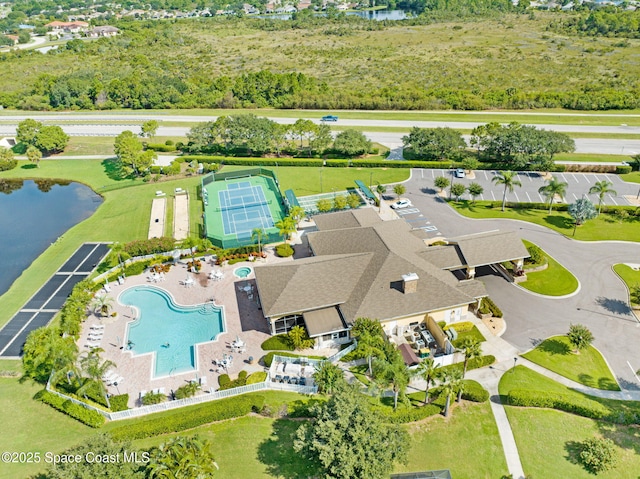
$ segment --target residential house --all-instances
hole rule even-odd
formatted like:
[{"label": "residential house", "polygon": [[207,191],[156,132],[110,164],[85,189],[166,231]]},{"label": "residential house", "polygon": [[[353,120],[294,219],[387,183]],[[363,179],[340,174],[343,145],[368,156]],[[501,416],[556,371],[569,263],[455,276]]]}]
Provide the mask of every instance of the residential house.
[{"label": "residential house", "polygon": [[54,21],[44,25],[54,34],[59,35],[73,33],[83,33],[89,30],[89,23],[82,21],[64,22],[58,21]]},{"label": "residential house", "polygon": [[104,26],[99,26],[95,28],[89,32],[88,36],[96,38],[97,37],[111,37],[115,36],[119,33],[119,29],[115,27],[106,25]]}]

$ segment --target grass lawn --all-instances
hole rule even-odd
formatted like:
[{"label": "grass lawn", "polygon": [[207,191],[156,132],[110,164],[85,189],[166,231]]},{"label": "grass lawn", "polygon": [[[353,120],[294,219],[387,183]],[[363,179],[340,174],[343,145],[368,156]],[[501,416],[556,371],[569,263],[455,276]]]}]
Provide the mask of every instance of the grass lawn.
[{"label": "grass lawn", "polygon": [[636,242],[640,241],[640,218],[629,218],[621,222],[605,213],[594,219],[588,221],[576,229],[575,236],[573,234],[573,220],[568,213],[557,211],[550,213],[546,210],[519,208],[518,209],[507,207],[503,213],[500,207],[492,207],[490,203],[478,201],[474,204],[467,200],[458,202],[448,202],[451,206],[464,216],[471,218],[495,218],[514,219],[533,223],[550,228],[568,237],[584,241],[620,240]]},{"label": "grass lawn", "polygon": [[[77,445],[90,436],[96,433],[95,429],[90,428],[42,403],[32,400],[33,395],[43,387],[28,381],[21,384],[17,379],[0,378],[0,411],[2,411],[2,429],[4,433],[0,435],[0,450],[4,451],[27,452],[40,452],[42,456],[48,451],[60,452],[65,449]],[[12,479],[29,477],[45,468],[45,464],[10,464],[4,463],[0,469],[0,479]],[[4,364],[8,361],[1,361],[0,369],[7,369]]]},{"label": "grass lawn", "polygon": [[535,478],[562,478],[585,479],[594,477],[576,461],[578,443],[594,436],[605,437],[615,441],[619,459],[617,466],[612,470],[597,475],[598,478],[637,479],[640,468],[640,435],[637,428],[612,425],[558,411],[538,409],[506,407],[507,415],[514,435],[525,474]]},{"label": "grass lawn", "polygon": [[450,329],[451,327],[458,332],[458,338],[454,341],[452,343],[454,347],[460,347],[462,343],[467,339],[471,339],[480,343],[486,341],[486,339],[475,325],[467,331],[457,331],[456,325],[454,324],[449,327],[444,329]]},{"label": "grass lawn", "polygon": [[[71,136],[67,147],[64,152],[53,158],[63,158],[66,156],[80,156],[85,155],[92,156],[96,155],[113,156],[114,152],[113,150],[115,137],[101,137],[99,136],[93,137]],[[147,143],[164,144],[166,140],[172,140],[174,143],[179,141],[186,142],[187,137],[159,136],[152,138],[147,138],[141,139]],[[82,121],[81,124],[91,124],[97,122],[86,121]],[[144,122],[141,121],[132,123],[133,126],[142,124]],[[109,122],[102,121],[98,124],[108,124]],[[121,119],[118,124],[127,123]],[[64,123],[59,122],[63,128],[64,130]],[[190,126],[185,124],[178,125],[179,126]],[[79,123],[74,120],[74,124]]]},{"label": "grass lawn", "polygon": [[[547,260],[548,267],[544,270],[536,272],[527,273],[527,281],[517,284],[528,290],[539,294],[553,296],[563,296],[574,292],[578,288],[579,282],[572,273],[543,251]],[[532,243],[524,241],[526,246],[530,246]]]},{"label": "grass lawn", "polygon": [[[613,155],[581,153],[562,153],[555,155],[554,161],[571,162],[614,162],[619,163],[623,161],[629,161],[630,159],[629,155]],[[573,133],[569,136],[577,138],[581,138],[584,137]]]},{"label": "grass lawn", "polygon": [[526,359],[579,383],[591,387],[608,390],[620,390],[611,371],[599,351],[591,346],[577,354],[571,352],[573,348],[566,336],[557,336],[546,339],[534,349],[523,355]]},{"label": "grass lawn", "polygon": [[629,290],[633,287],[640,284],[640,271],[634,270],[629,266],[625,264],[617,264],[612,267],[616,273],[624,282]]},{"label": "grass lawn", "polygon": [[630,173],[621,175],[620,176],[624,181],[632,183],[640,183],[640,172],[634,172]]}]

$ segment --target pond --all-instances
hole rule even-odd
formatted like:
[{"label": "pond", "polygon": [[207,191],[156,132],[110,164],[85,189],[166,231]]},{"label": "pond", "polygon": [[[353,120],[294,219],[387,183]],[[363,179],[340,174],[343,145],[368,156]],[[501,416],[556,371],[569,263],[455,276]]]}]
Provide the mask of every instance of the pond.
[{"label": "pond", "polygon": [[102,198],[85,185],[79,183],[56,180],[17,180],[0,178],[0,272],[0,295],[4,294],[12,284],[31,263],[72,226],[91,216],[102,202]]}]

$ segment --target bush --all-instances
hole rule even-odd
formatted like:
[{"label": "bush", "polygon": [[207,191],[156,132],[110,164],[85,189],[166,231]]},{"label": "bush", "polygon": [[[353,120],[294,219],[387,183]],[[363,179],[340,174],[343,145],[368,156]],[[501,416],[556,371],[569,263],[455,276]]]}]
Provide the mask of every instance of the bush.
[{"label": "bush", "polygon": [[[467,371],[474,369],[476,369],[490,365],[495,362],[495,358],[492,354],[475,358],[469,360],[467,364]],[[439,369],[443,374],[456,369],[461,373],[463,372],[463,363],[458,363],[446,366],[443,366]]]},{"label": "bush", "polygon": [[167,396],[163,393],[157,392],[158,393],[151,392],[147,392],[141,399],[141,403],[146,406],[149,405],[158,404],[163,402],[167,400]]},{"label": "bush", "polygon": [[250,374],[246,379],[246,385],[254,384],[263,382],[266,380],[267,376],[267,372],[261,371]]},{"label": "bush", "polygon": [[605,419],[610,411],[603,405],[595,401],[585,398],[579,399],[572,395],[556,392],[515,389],[510,391],[507,397],[509,404],[515,406],[529,407],[550,408],[555,409],[593,419]]},{"label": "bush", "polygon": [[283,351],[272,351],[264,356],[263,359],[265,366],[270,367],[273,361],[273,357],[276,355],[285,357],[289,357],[296,358],[303,357],[311,359],[317,359],[321,360],[326,359],[326,357],[320,356],[303,356]]},{"label": "bush", "polygon": [[171,152],[175,151],[175,147],[171,144],[172,145],[164,144],[152,144],[148,143],[147,145],[146,143],[146,149],[149,150],[157,151],[162,152]]},{"label": "bush", "polygon": [[488,297],[484,297],[482,300],[482,304],[480,309],[480,313],[484,314],[491,313],[494,317],[501,318],[503,317],[503,313],[493,301]]},{"label": "bush", "polygon": [[33,398],[44,403],[93,428],[100,428],[105,422],[105,417],[97,411],[91,410],[76,404],[69,400],[45,390],[40,390]]},{"label": "bush", "polygon": [[617,165],[615,171],[616,174],[624,174],[631,173],[632,169],[632,167],[628,165]]},{"label": "bush", "polygon": [[231,382],[231,380],[228,374],[221,374],[218,378],[218,382],[220,387],[222,388],[228,386]]},{"label": "bush", "polygon": [[395,411],[389,406],[373,406],[372,409],[383,417],[388,422],[396,424],[400,424],[418,421],[428,417],[440,414],[441,410],[440,406],[433,404],[427,404],[426,406],[399,408]]},{"label": "bush", "polygon": [[109,399],[111,408],[110,409],[114,412],[123,411],[129,409],[128,406],[129,396],[130,395],[126,394],[119,395],[113,396]]},{"label": "bush", "polygon": [[290,245],[286,243],[283,243],[276,246],[276,254],[280,257],[289,257],[293,255],[294,254],[294,250]]},{"label": "bush", "polygon": [[246,381],[246,379],[248,375],[247,371],[243,370],[241,370],[238,375],[238,379],[241,379]]},{"label": "bush", "polygon": [[174,394],[176,399],[182,399],[191,397],[195,395],[200,388],[199,383],[192,381],[180,387],[176,390]]},{"label": "bush", "polygon": [[16,168],[18,163],[17,160],[13,159],[15,160],[0,160],[0,171],[7,171]]},{"label": "bush", "polygon": [[545,256],[543,250],[535,244],[531,244],[533,245],[527,246],[527,250],[530,256],[530,258],[525,259],[525,262],[531,264],[543,264],[545,261]]},{"label": "bush", "polygon": [[474,324],[470,321],[464,321],[453,324],[450,324],[443,327],[442,329],[444,330],[453,329],[457,332],[459,333],[468,332],[473,330]]},{"label": "bush", "polygon": [[581,450],[579,456],[579,460],[588,471],[595,474],[612,469],[616,464],[618,459],[618,455],[613,441],[606,438],[598,438],[594,437],[586,440],[581,445]]},{"label": "bush", "polygon": [[175,239],[168,237],[161,237],[159,238],[154,238],[142,240],[136,240],[125,244],[123,248],[126,253],[133,257],[136,256],[141,256],[165,252],[172,251],[175,246]]},{"label": "bush", "polygon": [[163,434],[168,434],[194,428],[209,423],[243,416],[253,411],[258,412],[262,410],[265,400],[263,396],[251,394],[213,401],[171,412],[171,414],[163,413],[161,418],[153,415],[132,424],[128,424],[112,429],[111,434],[115,441],[126,441],[151,437]]},{"label": "bush", "polygon": [[287,334],[278,334],[280,335],[273,336],[264,341],[261,346],[261,349],[267,351],[278,350],[282,350],[293,351],[294,349],[289,340]]},{"label": "bush", "polygon": [[463,391],[462,398],[469,401],[483,403],[481,402],[486,402],[489,398],[489,392],[477,382],[472,380],[464,380],[464,387]]}]

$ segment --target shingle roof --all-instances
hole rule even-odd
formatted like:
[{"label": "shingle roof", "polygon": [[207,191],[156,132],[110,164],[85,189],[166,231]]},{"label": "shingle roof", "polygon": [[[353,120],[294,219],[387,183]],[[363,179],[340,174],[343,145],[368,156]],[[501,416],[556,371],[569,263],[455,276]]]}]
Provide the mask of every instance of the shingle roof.
[{"label": "shingle roof", "polygon": [[495,231],[459,237],[448,241],[457,244],[464,259],[466,264],[472,267],[497,263],[517,259],[529,257],[528,251],[518,236],[513,231]]},{"label": "shingle roof", "polygon": [[418,254],[423,258],[438,267],[444,269],[455,269],[464,267],[465,263],[464,259],[458,247],[454,246],[433,246]]},{"label": "shingle roof", "polygon": [[362,209],[351,210],[329,214],[315,216],[314,221],[319,230],[325,231],[339,229],[352,228],[362,226],[370,226],[382,222],[380,217],[373,208],[360,208]]},{"label": "shingle roof", "polygon": [[343,321],[338,310],[334,307],[317,310],[304,312],[303,315],[308,334],[311,337],[338,331],[345,330],[346,326]]}]

